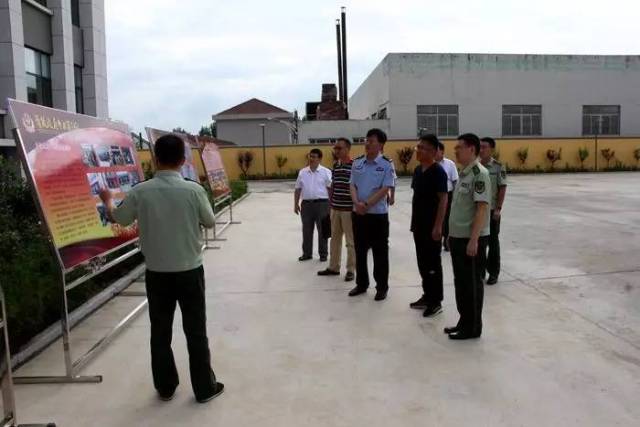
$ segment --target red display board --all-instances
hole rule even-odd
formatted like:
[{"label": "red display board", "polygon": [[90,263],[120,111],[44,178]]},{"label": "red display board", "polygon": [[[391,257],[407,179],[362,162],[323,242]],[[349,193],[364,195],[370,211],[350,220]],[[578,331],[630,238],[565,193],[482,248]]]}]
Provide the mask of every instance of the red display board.
[{"label": "red display board", "polygon": [[105,208],[98,195],[100,189],[109,188],[114,195],[116,205],[144,176],[127,124],[108,121],[13,100],[9,100],[9,109],[17,129],[16,142],[21,152],[25,168],[30,175],[44,219],[63,267],[67,270],[133,242],[138,238],[137,225],[126,227],[111,223],[107,217]]},{"label": "red display board", "polygon": [[158,139],[164,135],[171,134],[178,136],[185,142],[185,163],[181,170],[181,175],[185,178],[192,180],[199,183],[200,182],[192,152],[192,148],[198,148],[196,139],[193,136],[181,133],[165,131],[147,127],[146,131],[152,148],[151,152],[153,153],[153,147]]},{"label": "red display board", "polygon": [[231,193],[229,182],[222,160],[219,150],[216,144],[212,143],[205,143],[201,153],[203,164],[207,174],[207,178],[215,198],[223,197]]}]

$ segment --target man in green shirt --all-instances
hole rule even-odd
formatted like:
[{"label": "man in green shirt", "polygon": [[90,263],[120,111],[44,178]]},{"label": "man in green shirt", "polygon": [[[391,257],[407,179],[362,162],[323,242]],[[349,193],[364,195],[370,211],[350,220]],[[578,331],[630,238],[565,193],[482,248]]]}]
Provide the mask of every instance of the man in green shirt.
[{"label": "man in green shirt", "polygon": [[[499,238],[501,217],[501,213],[506,193],[507,185],[507,176],[506,167],[494,158],[493,155],[496,145],[496,141],[492,138],[486,137],[481,139],[480,159],[482,164],[489,171],[491,182],[491,194],[490,235],[488,245],[488,254],[486,264],[486,271],[490,274],[485,284],[492,285],[497,283],[500,270],[500,247]],[[486,273],[483,267],[482,276],[484,279]]]},{"label": "man in green shirt", "polygon": [[183,327],[187,342],[192,387],[197,401],[203,403],[219,395],[224,389],[224,385],[217,381],[210,362],[210,353],[206,328],[205,289],[204,270],[202,264],[202,236],[200,226],[213,227],[215,218],[205,190],[197,183],[183,179],[179,172],[185,161],[185,146],[182,138],[169,134],[158,139],[153,147],[158,168],[154,178],[135,186],[119,206],[114,207],[110,190],[101,191],[100,196],[106,206],[110,219],[121,225],[128,225],[138,221],[141,248],[146,264],[146,287],[151,325],[151,357],[154,385],[161,399],[167,401],[172,399],[179,382],[178,374],[171,347],[173,321],[176,304],[181,307]]},{"label": "man in green shirt", "polygon": [[444,328],[445,333],[449,334],[449,339],[460,340],[480,337],[482,330],[483,285],[481,275],[481,271],[484,261],[489,231],[489,205],[491,200],[490,189],[491,182],[488,171],[479,163],[480,139],[474,134],[459,135],[455,151],[457,160],[463,167],[454,191],[449,224],[449,242],[453,267],[456,302],[460,318],[456,326]]}]

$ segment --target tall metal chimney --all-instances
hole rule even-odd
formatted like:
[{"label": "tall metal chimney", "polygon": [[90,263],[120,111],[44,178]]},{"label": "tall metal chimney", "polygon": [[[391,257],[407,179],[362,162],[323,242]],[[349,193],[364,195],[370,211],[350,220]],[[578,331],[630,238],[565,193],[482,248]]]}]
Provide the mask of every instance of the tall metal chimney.
[{"label": "tall metal chimney", "polygon": [[345,104],[346,114],[346,118],[349,119],[348,106],[348,85],[347,58],[347,51],[346,28],[346,7],[342,7],[341,11],[342,37],[342,59],[343,81],[343,94],[344,96],[343,101]]},{"label": "tall metal chimney", "polygon": [[336,27],[337,49],[337,53],[338,75],[338,98],[340,101],[344,100],[343,85],[343,80],[344,74],[343,76],[342,59],[342,49],[340,29],[340,20],[336,18]]}]

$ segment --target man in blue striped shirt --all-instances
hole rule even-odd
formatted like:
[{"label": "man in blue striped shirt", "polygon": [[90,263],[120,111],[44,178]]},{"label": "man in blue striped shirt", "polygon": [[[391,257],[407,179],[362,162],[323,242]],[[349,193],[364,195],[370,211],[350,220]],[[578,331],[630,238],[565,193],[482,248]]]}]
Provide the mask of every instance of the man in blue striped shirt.
[{"label": "man in blue striped shirt", "polygon": [[351,142],[345,138],[339,138],[333,148],[337,159],[332,170],[332,185],[330,193],[331,219],[331,231],[330,262],[328,268],[319,272],[318,276],[336,276],[340,274],[343,234],[346,240],[347,254],[347,272],[345,276],[345,282],[353,281],[355,277],[355,257],[354,240],[351,215],[353,210],[353,203],[350,192],[350,181],[352,165],[352,160],[350,156]]}]

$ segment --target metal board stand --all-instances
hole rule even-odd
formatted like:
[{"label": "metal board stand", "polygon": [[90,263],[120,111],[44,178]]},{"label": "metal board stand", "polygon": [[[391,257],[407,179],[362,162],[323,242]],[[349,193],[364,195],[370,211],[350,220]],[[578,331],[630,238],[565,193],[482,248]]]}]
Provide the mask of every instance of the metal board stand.
[{"label": "metal board stand", "polygon": [[[214,200],[214,210],[216,205],[229,201],[228,207],[222,209],[216,216],[216,221],[213,228],[213,237],[214,241],[226,241],[226,238],[220,238],[219,235],[223,233],[230,225],[238,225],[242,223],[239,221],[234,221],[233,216],[233,206],[234,202],[233,197],[231,193]],[[228,220],[224,221],[218,221],[227,210],[229,212],[229,216]],[[218,225],[222,226],[218,230]]]},{"label": "metal board stand", "polygon": [[2,343],[0,344],[1,350],[4,354],[0,361],[0,382],[3,404],[3,418],[0,425],[2,427],[55,427],[55,423],[31,424],[17,424],[16,406],[15,401],[14,385],[11,367],[11,355],[8,336],[6,308],[5,303],[4,293],[0,285],[0,301],[2,318],[0,321],[0,327],[3,331]]},{"label": "metal board stand", "polygon": [[[147,300],[141,303],[84,354],[77,360],[73,361],[70,339],[70,328],[67,292],[86,282],[99,274],[139,253],[138,239],[133,240],[90,260],[87,265],[83,265],[67,269],[64,265],[63,261],[54,244],[51,231],[48,226],[44,213],[40,204],[40,197],[33,176],[29,167],[27,157],[19,130],[14,128],[13,133],[17,144],[20,148],[19,153],[23,162],[32,191],[33,198],[41,219],[41,223],[48,238],[49,245],[52,255],[57,261],[60,271],[61,293],[61,316],[60,323],[62,331],[62,336],[65,367],[65,374],[60,376],[42,376],[14,377],[14,384],[50,384],[73,383],[102,383],[102,375],[82,376],[78,374],[82,368],[119,334],[125,326],[144,310],[147,304]],[[88,272],[68,284],[68,275],[78,270],[80,268],[87,268]],[[132,245],[137,245],[127,252],[110,261],[105,260],[107,256]]]}]

